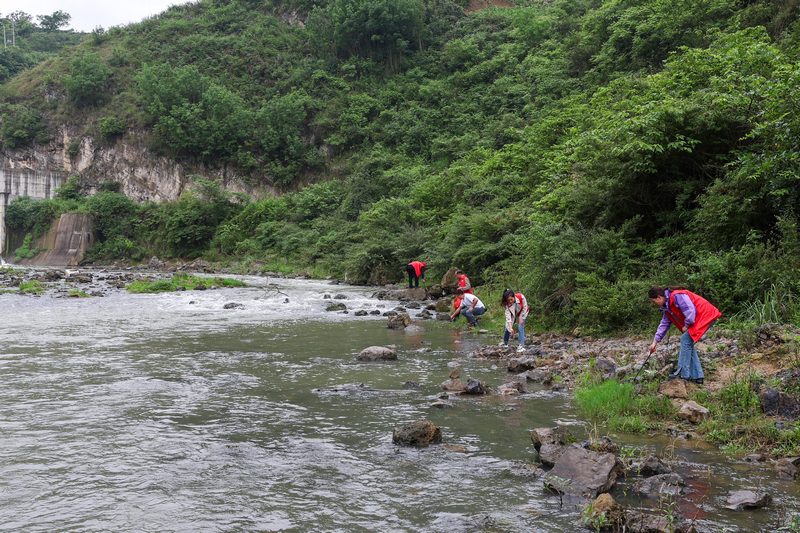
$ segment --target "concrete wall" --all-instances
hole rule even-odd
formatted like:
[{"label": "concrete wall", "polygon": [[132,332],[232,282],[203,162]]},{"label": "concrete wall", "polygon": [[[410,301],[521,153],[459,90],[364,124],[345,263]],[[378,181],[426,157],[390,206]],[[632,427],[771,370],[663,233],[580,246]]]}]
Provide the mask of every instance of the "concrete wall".
[{"label": "concrete wall", "polygon": [[40,200],[53,198],[55,192],[66,179],[66,173],[54,171],[40,171],[23,168],[0,168],[0,255],[7,255],[6,245],[7,235],[5,224],[6,207],[15,199],[21,197],[27,197]]}]

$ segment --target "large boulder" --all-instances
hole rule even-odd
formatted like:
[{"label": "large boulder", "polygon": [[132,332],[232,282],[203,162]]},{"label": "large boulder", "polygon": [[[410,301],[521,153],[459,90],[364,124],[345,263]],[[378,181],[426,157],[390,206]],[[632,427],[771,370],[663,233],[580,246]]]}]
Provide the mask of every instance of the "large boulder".
[{"label": "large boulder", "polygon": [[445,313],[449,313],[453,312],[453,305],[454,297],[446,297],[440,299],[436,301],[435,306],[435,311]]},{"label": "large boulder", "polygon": [[455,293],[458,286],[458,280],[456,276],[456,271],[459,270],[455,267],[451,267],[444,275],[441,280],[440,284],[443,290],[448,293],[451,294]]},{"label": "large boulder", "polygon": [[407,326],[411,324],[411,319],[408,313],[400,312],[393,315],[388,316],[387,323],[387,327],[390,329],[403,329]]},{"label": "large boulder", "polygon": [[710,413],[708,409],[698,404],[694,401],[688,401],[682,405],[678,413],[679,417],[692,423],[692,424],[696,424],[708,417]]},{"label": "large boulder", "polygon": [[421,287],[410,289],[406,289],[402,295],[398,299],[402,301],[421,301],[427,299],[427,293],[426,289]]},{"label": "large boulder", "polygon": [[634,490],[656,500],[661,494],[676,495],[681,494],[685,483],[682,477],[675,473],[670,473],[652,476],[638,481],[633,486]]},{"label": "large boulder", "polygon": [[437,444],[442,442],[442,436],[440,428],[428,420],[418,420],[395,428],[393,432],[392,439],[394,443],[405,446],[426,447],[431,444]]},{"label": "large boulder", "polygon": [[383,346],[370,346],[361,351],[357,357],[358,361],[377,361],[396,360],[397,358],[396,352],[391,348]]},{"label": "large boulder", "polygon": [[758,492],[747,490],[733,491],[729,495],[725,507],[732,510],[754,509],[764,507],[770,503],[771,503],[771,496],[764,492]]},{"label": "large boulder", "polygon": [[548,489],[558,492],[594,498],[601,493],[608,492],[615,484],[618,476],[624,475],[624,467],[617,457],[610,453],[600,453],[585,449],[579,444],[573,444],[566,449],[555,464],[552,470],[545,476],[544,483]]},{"label": "large boulder", "polygon": [[800,400],[793,396],[771,388],[766,388],[759,393],[762,408],[765,414],[769,416],[779,416],[791,420],[796,420],[800,415]]},{"label": "large boulder", "polygon": [[542,464],[546,466],[553,466],[563,453],[569,443],[574,442],[574,437],[570,434],[566,428],[558,426],[551,428],[537,428],[531,431],[531,439],[535,448],[539,455],[539,459]]},{"label": "large boulder", "polygon": [[526,380],[535,383],[540,383],[546,385],[551,384],[553,379],[553,371],[547,367],[538,368],[529,370],[523,374],[525,376]]},{"label": "large boulder", "polygon": [[345,304],[340,302],[336,302],[338,303],[332,303],[326,306],[325,310],[328,312],[345,311],[347,308]]}]

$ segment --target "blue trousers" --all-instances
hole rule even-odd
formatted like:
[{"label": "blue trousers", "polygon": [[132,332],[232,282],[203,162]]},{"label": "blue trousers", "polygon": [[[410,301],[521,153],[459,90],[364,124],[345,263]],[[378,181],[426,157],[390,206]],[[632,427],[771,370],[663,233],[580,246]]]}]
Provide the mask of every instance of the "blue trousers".
[{"label": "blue trousers", "polygon": [[[525,346],[525,339],[524,322],[518,323],[519,337],[519,342],[520,346]],[[511,332],[504,330],[504,344],[508,345],[511,336]]]},{"label": "blue trousers", "polygon": [[465,317],[471,326],[476,326],[477,324],[476,316],[479,316],[485,313],[486,309],[485,307],[477,307],[470,311],[468,307],[464,307],[462,313]]},{"label": "blue trousers", "polygon": [[688,332],[681,334],[680,341],[680,350],[678,360],[678,368],[675,373],[684,379],[695,379],[704,378],[704,374],[694,342]]}]

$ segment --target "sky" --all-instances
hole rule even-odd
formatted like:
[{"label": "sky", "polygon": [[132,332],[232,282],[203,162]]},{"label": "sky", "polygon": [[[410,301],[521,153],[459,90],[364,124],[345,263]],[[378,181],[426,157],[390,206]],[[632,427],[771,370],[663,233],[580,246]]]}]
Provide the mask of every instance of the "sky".
[{"label": "sky", "polygon": [[77,31],[88,32],[99,26],[105,28],[137,22],[149,16],[157,14],[165,10],[171,5],[186,4],[191,0],[15,0],[0,0],[0,15],[6,15],[15,11],[23,11],[34,16],[34,22],[36,15],[48,15],[58,10],[68,12],[72,17],[68,27]]}]

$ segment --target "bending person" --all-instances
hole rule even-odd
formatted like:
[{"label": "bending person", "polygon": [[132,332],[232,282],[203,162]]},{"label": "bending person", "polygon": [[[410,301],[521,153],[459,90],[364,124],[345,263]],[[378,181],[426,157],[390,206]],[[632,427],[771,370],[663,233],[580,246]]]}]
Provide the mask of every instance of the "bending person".
[{"label": "bending person", "polygon": [[464,289],[464,293],[474,294],[473,288],[469,279],[461,270],[456,270],[455,274],[458,284],[458,288]]},{"label": "bending person", "polygon": [[503,346],[508,346],[510,338],[513,334],[513,326],[516,321],[518,323],[519,339],[519,345],[516,352],[523,352],[525,343],[525,333],[524,328],[526,319],[529,313],[529,309],[527,301],[525,297],[522,293],[515,293],[510,289],[506,289],[503,293],[501,303],[505,309],[505,326],[503,342]]},{"label": "bending person", "polygon": [[662,319],[658,327],[653,341],[649,348],[651,354],[655,351],[658,343],[663,339],[671,324],[675,325],[682,333],[680,340],[680,350],[678,360],[678,367],[674,373],[670,375],[670,379],[680,378],[702,384],[704,379],[704,374],[695,345],[706,332],[714,321],[722,316],[721,312],[707,300],[689,290],[652,287],[648,292],[648,297],[654,306],[658,307],[662,312]]},{"label": "bending person", "polygon": [[419,287],[419,278],[425,279],[425,270],[427,266],[427,263],[420,261],[412,261],[406,265],[405,269],[408,275],[409,288]]},{"label": "bending person", "polygon": [[451,321],[454,321],[461,313],[467,320],[470,327],[475,327],[477,324],[477,317],[485,313],[486,308],[482,301],[478,297],[473,294],[466,293],[462,288],[457,289],[457,294],[462,295],[462,301],[460,306],[450,317]]}]

